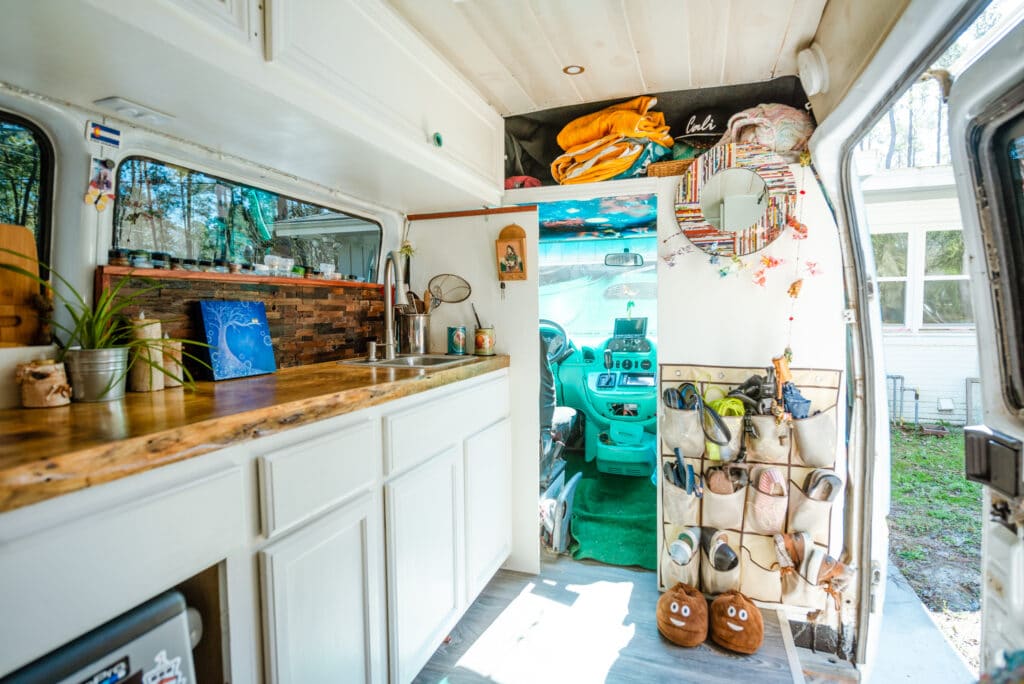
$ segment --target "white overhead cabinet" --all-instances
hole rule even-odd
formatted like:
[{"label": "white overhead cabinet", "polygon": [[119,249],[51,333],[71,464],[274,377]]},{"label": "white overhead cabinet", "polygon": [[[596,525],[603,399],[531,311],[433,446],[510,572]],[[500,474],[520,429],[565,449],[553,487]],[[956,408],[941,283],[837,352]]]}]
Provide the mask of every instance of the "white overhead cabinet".
[{"label": "white overhead cabinet", "polygon": [[[77,0],[63,3],[20,3],[16,11],[5,11],[4,21],[48,27],[47,41],[38,41],[33,31],[10,32],[0,44],[0,59],[9,83],[211,148],[336,190],[364,202],[405,212],[443,211],[458,207],[500,204],[503,187],[504,122],[501,116],[383,0],[107,0]],[[93,104],[99,94],[121,96],[169,116],[159,123]],[[130,55],[96,71],[80,55],[94,53],[98,44],[106,54]],[[124,149],[136,149],[132,130],[113,119],[110,124],[124,128]]]}]

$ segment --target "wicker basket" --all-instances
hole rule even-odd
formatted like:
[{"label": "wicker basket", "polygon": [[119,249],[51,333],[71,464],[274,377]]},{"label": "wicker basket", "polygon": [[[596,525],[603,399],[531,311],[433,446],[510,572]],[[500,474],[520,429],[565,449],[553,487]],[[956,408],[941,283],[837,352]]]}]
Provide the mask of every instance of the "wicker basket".
[{"label": "wicker basket", "polygon": [[659,177],[681,175],[685,173],[690,166],[695,160],[693,159],[684,159],[680,160],[673,160],[656,162],[649,165],[647,171],[648,177]]}]

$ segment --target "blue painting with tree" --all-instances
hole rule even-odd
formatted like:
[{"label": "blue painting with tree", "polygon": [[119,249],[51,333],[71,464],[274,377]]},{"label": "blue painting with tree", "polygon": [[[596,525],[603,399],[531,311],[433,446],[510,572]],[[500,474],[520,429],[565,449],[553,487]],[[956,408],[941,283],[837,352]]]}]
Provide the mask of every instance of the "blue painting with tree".
[{"label": "blue painting with tree", "polygon": [[203,300],[200,304],[206,340],[210,346],[210,363],[213,373],[214,380],[219,380],[271,373],[277,369],[266,316],[265,305],[261,302]]}]

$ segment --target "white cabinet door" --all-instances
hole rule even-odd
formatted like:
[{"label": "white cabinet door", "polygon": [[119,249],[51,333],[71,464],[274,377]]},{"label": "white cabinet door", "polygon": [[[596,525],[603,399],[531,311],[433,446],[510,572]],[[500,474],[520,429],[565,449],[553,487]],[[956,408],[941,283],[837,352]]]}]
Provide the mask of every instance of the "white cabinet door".
[{"label": "white cabinet door", "polygon": [[261,551],[263,581],[268,679],[272,682],[303,684],[347,682],[383,682],[388,679],[385,655],[382,513],[379,495],[368,493]]},{"label": "white cabinet door", "polygon": [[467,590],[467,602],[472,602],[508,557],[511,546],[511,420],[506,418],[468,438],[465,443],[465,543]]},{"label": "white cabinet door", "polygon": [[388,524],[388,561],[391,671],[396,682],[409,682],[424,665],[461,614],[463,592],[461,546],[461,512],[462,506],[461,455],[454,444],[419,466],[394,479],[385,486]]}]

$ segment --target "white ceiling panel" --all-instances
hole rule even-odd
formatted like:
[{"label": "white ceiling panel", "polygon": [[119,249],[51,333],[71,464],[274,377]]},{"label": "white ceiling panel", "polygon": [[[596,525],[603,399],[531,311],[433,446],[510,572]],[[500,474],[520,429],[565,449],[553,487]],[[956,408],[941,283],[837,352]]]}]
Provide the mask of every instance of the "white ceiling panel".
[{"label": "white ceiling panel", "polygon": [[[810,43],[827,0],[387,0],[436,50],[458,69],[501,114],[510,115],[647,93],[757,82],[796,73],[796,52]],[[579,76],[566,76],[561,69],[570,64],[580,64],[587,70]]]}]

